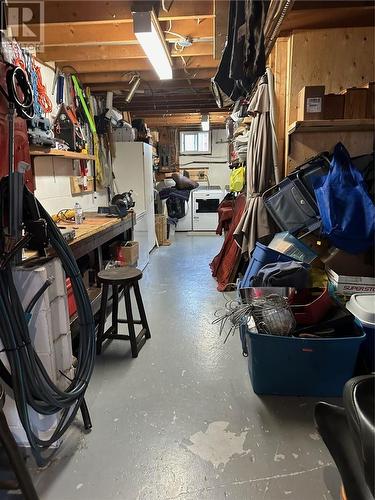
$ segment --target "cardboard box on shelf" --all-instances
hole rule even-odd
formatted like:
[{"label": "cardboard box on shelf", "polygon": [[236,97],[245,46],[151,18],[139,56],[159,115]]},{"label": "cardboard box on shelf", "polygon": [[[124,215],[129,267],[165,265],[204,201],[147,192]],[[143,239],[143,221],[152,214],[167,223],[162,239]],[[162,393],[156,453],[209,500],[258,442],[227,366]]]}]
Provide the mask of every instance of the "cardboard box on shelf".
[{"label": "cardboard box on shelf", "polygon": [[298,121],[313,120],[322,120],[324,116],[323,112],[324,96],[325,90],[325,86],[306,86],[301,89],[298,95],[298,104],[297,117]]},{"label": "cardboard box on shelf", "polygon": [[139,256],[139,243],[136,241],[129,241],[119,247],[117,256],[117,260],[126,265],[131,265],[135,264],[138,260]]},{"label": "cardboard box on shelf", "polygon": [[342,94],[334,94],[332,93],[324,95],[323,108],[323,113],[324,119],[330,120],[337,119],[343,119],[344,117],[345,96]]},{"label": "cardboard box on shelf", "polygon": [[367,98],[366,113],[366,117],[374,119],[375,117],[375,82],[369,82],[368,87]]},{"label": "cardboard box on shelf", "polygon": [[345,98],[344,115],[344,119],[357,119],[366,118],[368,88],[358,88],[354,87],[346,90],[344,94]]}]

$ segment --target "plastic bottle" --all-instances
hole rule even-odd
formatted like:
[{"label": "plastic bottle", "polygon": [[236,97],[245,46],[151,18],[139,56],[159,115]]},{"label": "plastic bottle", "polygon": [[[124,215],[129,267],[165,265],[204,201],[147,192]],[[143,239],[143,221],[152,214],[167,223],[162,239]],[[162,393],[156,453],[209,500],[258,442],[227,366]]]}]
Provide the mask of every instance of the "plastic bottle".
[{"label": "plastic bottle", "polygon": [[83,210],[80,204],[77,202],[74,207],[75,215],[75,224],[82,224],[83,222]]}]

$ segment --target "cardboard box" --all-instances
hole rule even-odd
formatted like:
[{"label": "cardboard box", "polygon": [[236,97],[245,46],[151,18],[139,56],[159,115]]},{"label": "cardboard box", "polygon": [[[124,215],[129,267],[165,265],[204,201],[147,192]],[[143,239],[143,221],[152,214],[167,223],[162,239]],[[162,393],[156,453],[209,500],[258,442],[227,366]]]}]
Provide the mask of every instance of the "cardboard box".
[{"label": "cardboard box", "polygon": [[368,87],[367,98],[366,113],[366,117],[371,119],[375,119],[375,82],[369,82]]},{"label": "cardboard box", "polygon": [[347,295],[351,295],[355,293],[375,293],[375,278],[371,277],[349,276],[339,274],[332,269],[327,266],[326,270],[328,278],[335,292],[339,294]]},{"label": "cardboard box", "polygon": [[132,265],[137,263],[139,256],[139,243],[136,241],[130,241],[119,247],[117,259],[124,265]]},{"label": "cardboard box", "polygon": [[323,108],[323,113],[324,119],[330,120],[337,119],[343,119],[344,117],[345,96],[342,94],[331,94],[324,95]]},{"label": "cardboard box", "polygon": [[323,114],[324,95],[325,91],[325,86],[306,86],[301,89],[298,95],[298,104],[297,117],[298,121],[313,120],[322,120],[324,115]]},{"label": "cardboard box", "polygon": [[347,119],[357,119],[366,118],[367,102],[367,98],[369,90],[366,88],[357,88],[353,87],[346,90],[344,94],[345,95],[344,118]]}]

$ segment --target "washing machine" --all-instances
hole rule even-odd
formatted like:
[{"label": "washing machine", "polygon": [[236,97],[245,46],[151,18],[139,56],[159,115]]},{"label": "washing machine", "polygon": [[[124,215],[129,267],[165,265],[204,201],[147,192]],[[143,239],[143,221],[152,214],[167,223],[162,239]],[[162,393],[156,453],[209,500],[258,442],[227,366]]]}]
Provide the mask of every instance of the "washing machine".
[{"label": "washing machine", "polygon": [[218,224],[218,212],[217,214],[218,207],[225,195],[225,193],[220,186],[203,186],[196,189],[192,194],[192,227],[193,231],[215,231]]},{"label": "washing machine", "polygon": [[186,215],[182,218],[178,220],[176,228],[176,232],[183,232],[192,231],[193,227],[192,218],[192,196],[194,191],[193,190],[190,194],[189,200],[185,202],[185,213]]}]

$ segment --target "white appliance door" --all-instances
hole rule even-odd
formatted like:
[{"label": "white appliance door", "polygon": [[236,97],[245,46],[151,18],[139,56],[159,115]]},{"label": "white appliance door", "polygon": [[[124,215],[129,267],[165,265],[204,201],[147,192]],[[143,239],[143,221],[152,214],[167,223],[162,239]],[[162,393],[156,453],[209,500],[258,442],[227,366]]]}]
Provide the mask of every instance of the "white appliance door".
[{"label": "white appliance door", "polygon": [[205,192],[199,191],[193,194],[193,231],[215,231],[218,223],[218,218],[217,209],[221,201],[223,196],[221,192]]},{"label": "white appliance door", "polygon": [[147,248],[150,253],[155,246],[155,227],[154,204],[154,196],[153,173],[152,145],[151,146],[143,142],[143,159],[144,181],[145,200],[146,206],[146,217],[148,232],[148,237]]},{"label": "white appliance door", "polygon": [[185,204],[186,210],[186,216],[178,220],[176,230],[177,232],[188,231],[192,231],[192,196],[191,194],[189,199]]},{"label": "white appliance door", "polygon": [[148,225],[146,213],[145,211],[139,214],[136,214],[136,223],[134,227],[134,240],[139,243],[139,257],[137,266],[141,271],[146,267],[149,262],[149,248]]},{"label": "white appliance door", "polygon": [[146,211],[147,203],[146,197],[145,182],[146,184],[144,165],[144,144],[140,142],[116,142],[116,156],[113,163],[113,172],[115,177],[114,182],[115,191],[121,193],[126,191],[133,190],[133,198],[135,202],[135,212],[140,213]]}]

